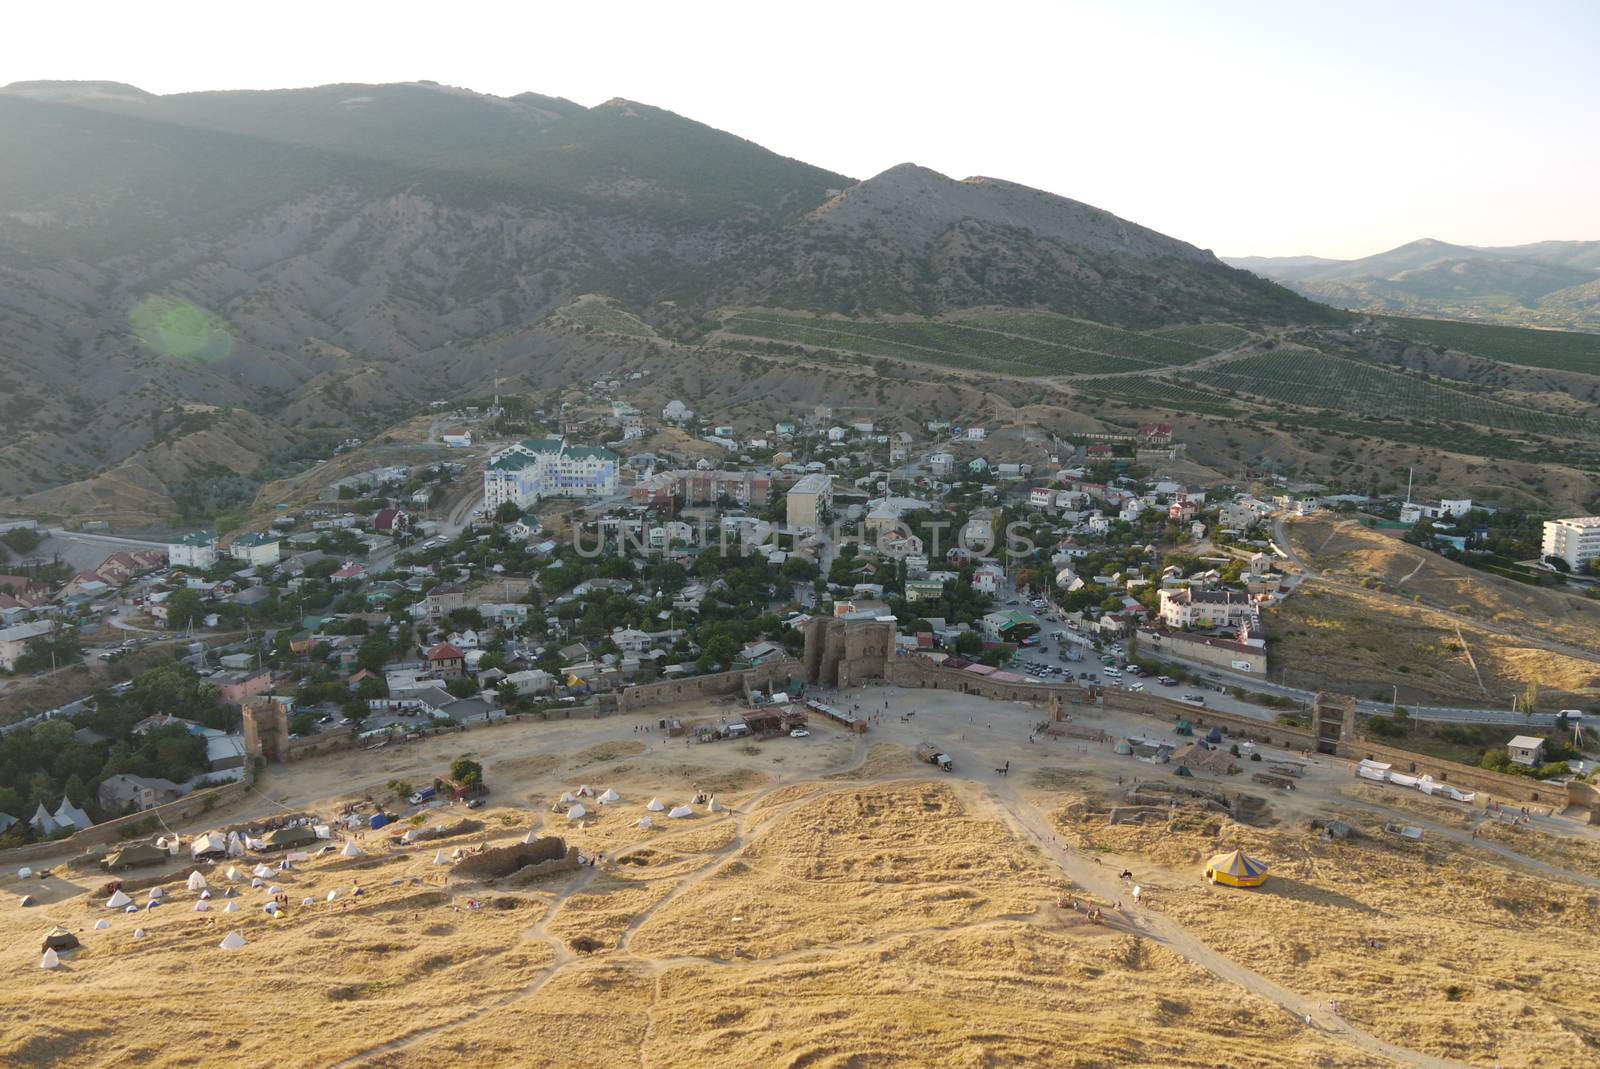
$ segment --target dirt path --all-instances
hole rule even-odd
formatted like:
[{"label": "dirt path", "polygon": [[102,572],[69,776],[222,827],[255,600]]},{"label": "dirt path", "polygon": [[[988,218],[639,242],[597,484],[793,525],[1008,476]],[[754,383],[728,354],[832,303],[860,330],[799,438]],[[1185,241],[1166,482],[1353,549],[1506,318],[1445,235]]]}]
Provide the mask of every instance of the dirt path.
[{"label": "dirt path", "polygon": [[[1169,917],[1158,912],[1133,908],[1122,910],[1118,926],[1163,945],[1219,977],[1277,1005],[1300,1022],[1310,1019],[1318,1030],[1364,1050],[1419,1069],[1471,1069],[1465,1063],[1431,1056],[1388,1043],[1354,1026],[1330,1011],[1325,1005],[1290,990],[1213,949]],[[1078,886],[1099,897],[1113,902],[1123,899],[1125,892],[1119,880],[1104,866],[1059,843],[1046,816],[1008,784],[996,787],[994,796],[1001,813],[1022,837],[1033,842]]]}]

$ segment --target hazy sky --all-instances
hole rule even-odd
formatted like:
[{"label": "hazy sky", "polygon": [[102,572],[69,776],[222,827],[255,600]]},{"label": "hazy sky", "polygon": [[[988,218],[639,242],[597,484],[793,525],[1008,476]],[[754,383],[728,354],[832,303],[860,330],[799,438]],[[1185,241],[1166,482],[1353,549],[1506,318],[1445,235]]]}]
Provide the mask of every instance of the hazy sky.
[{"label": "hazy sky", "polygon": [[980,174],[1011,179],[1089,202],[1223,254],[1357,256],[1425,236],[1476,245],[1600,237],[1600,2],[1567,3],[1105,3],[775,3],[609,2],[585,4],[292,0],[268,4],[87,2],[6,6],[0,43],[0,79],[118,79],[157,93],[426,79],[506,95],[530,89],[593,105],[617,95],[655,104],[856,178],[911,160],[956,177]]}]

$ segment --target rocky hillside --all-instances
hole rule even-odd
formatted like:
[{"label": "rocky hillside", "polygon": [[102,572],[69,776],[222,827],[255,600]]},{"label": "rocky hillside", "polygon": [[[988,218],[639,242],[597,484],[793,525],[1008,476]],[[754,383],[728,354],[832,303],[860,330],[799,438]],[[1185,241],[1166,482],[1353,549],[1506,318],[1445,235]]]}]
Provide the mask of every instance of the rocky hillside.
[{"label": "rocky hillside", "polygon": [[[141,457],[172,437],[172,414],[196,403],[223,413],[250,410],[267,424],[249,435],[263,466],[315,433],[369,429],[434,399],[481,390],[484,370],[525,374],[577,344],[557,311],[592,293],[669,338],[702,338],[722,305],[754,305],[834,312],[940,312],[979,304],[1043,308],[1131,326],[1210,320],[1315,321],[1329,311],[1194,247],[1080,203],[992,179],[951,180],[908,164],[860,184],[655,107],[618,99],[592,108],[532,93],[504,99],[426,83],[156,96],[116,83],[14,83],[0,96],[0,384],[8,435],[0,444],[0,493],[9,497],[105,472],[133,459],[142,470],[169,471]],[[230,455],[225,467],[239,473],[251,460]]]}]

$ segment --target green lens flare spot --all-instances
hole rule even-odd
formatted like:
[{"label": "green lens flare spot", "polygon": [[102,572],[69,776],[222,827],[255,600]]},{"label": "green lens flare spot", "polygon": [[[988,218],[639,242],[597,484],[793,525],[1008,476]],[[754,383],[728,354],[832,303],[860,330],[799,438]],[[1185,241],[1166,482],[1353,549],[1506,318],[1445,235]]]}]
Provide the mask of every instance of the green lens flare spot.
[{"label": "green lens flare spot", "polygon": [[232,338],[226,323],[213,314],[189,301],[171,295],[152,295],[142,299],[129,316],[134,332],[144,346],[158,354],[181,360],[213,362],[223,359],[231,352]]}]

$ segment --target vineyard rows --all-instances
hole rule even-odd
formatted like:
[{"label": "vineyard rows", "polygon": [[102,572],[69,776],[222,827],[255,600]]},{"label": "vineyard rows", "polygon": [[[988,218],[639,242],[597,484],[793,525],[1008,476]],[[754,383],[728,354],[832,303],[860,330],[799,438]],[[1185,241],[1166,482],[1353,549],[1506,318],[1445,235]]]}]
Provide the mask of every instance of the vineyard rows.
[{"label": "vineyard rows", "polygon": [[924,321],[881,323],[821,319],[765,313],[739,313],[724,320],[727,329],[739,334],[810,346],[827,347],[870,355],[902,358],[976,370],[1028,375],[1099,374],[1144,370],[1155,366],[1151,361],[1083,350],[1035,339],[1013,337],[968,326]]},{"label": "vineyard rows", "polygon": [[1079,349],[1101,352],[1139,360],[1149,364],[1170,366],[1189,363],[1216,352],[1223,347],[1166,335],[1147,335],[1093,323],[1040,314],[1024,313],[1001,313],[976,316],[963,321],[971,325]]},{"label": "vineyard rows", "polygon": [[1377,318],[1386,332],[1414,342],[1439,345],[1506,363],[1600,375],[1600,335],[1436,320],[1384,316]]},{"label": "vineyard rows", "polygon": [[1171,409],[1175,411],[1228,416],[1241,414],[1243,410],[1227,402],[1226,398],[1166,379],[1132,376],[1111,378],[1078,380],[1071,384],[1073,389],[1094,396],[1136,404]]},{"label": "vineyard rows", "polygon": [[1600,424],[1584,419],[1505,404],[1435,384],[1424,379],[1309,350],[1284,350],[1247,356],[1210,370],[1190,373],[1185,378],[1205,388],[1237,391],[1280,403],[1387,418],[1474,424],[1507,431],[1570,437],[1600,437]]},{"label": "vineyard rows", "polygon": [[1155,336],[1182,341],[1217,351],[1240,345],[1254,336],[1251,332],[1243,328],[1226,324],[1205,324],[1164,329],[1154,332]]}]

